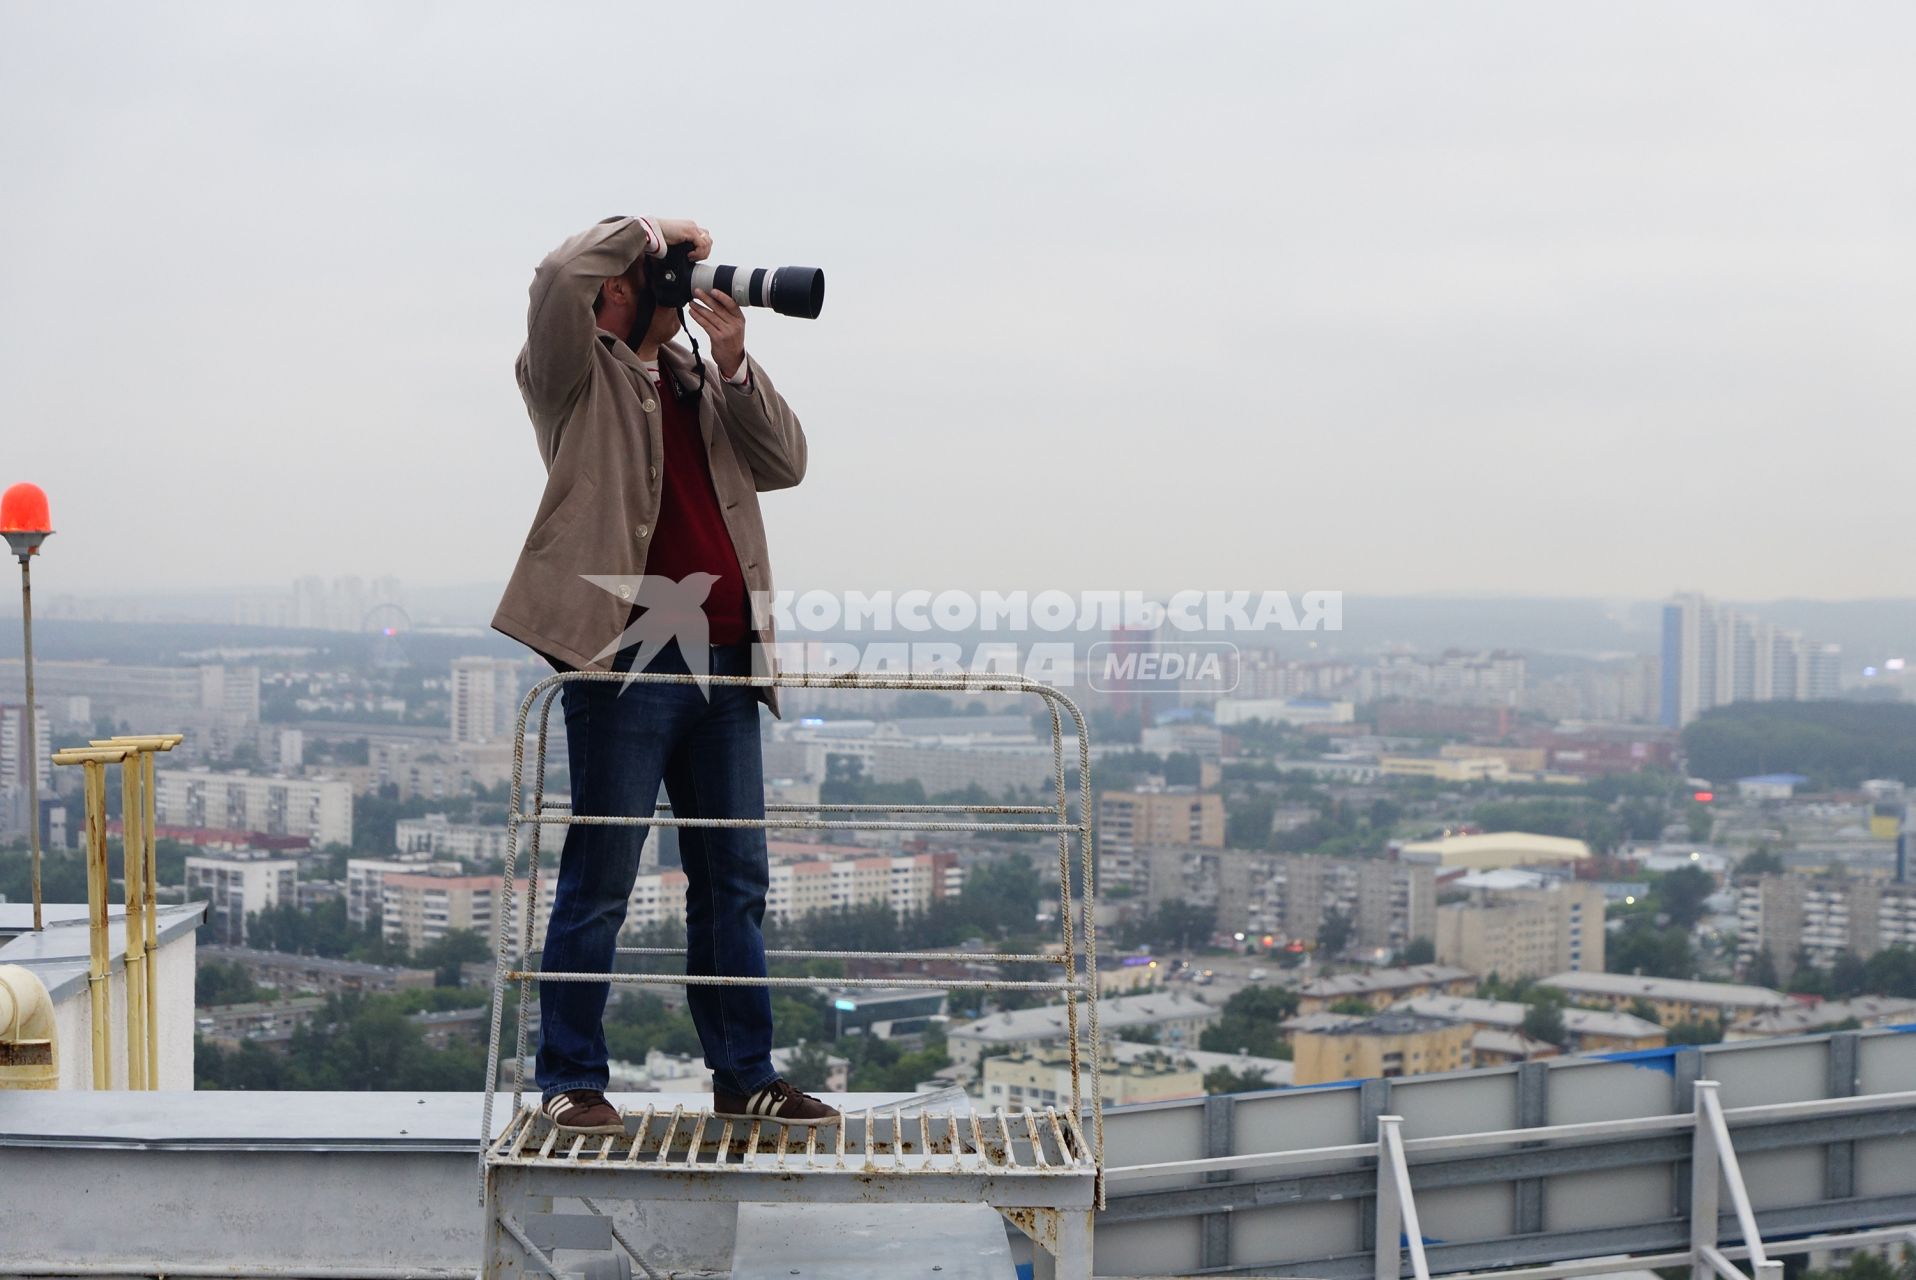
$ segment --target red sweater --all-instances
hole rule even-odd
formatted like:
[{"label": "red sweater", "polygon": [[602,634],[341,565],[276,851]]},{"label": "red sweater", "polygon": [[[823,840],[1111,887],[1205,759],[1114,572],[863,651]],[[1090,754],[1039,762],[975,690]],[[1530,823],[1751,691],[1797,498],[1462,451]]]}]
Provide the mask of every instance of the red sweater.
[{"label": "red sweater", "polygon": [[[678,582],[700,571],[717,577],[704,602],[711,644],[737,644],[751,637],[749,602],[744,578],[714,487],[695,400],[682,401],[672,393],[673,379],[668,371],[662,376],[659,398],[662,419],[661,498],[645,568],[646,577],[664,577]],[[645,591],[641,591],[637,604],[646,607]]]}]

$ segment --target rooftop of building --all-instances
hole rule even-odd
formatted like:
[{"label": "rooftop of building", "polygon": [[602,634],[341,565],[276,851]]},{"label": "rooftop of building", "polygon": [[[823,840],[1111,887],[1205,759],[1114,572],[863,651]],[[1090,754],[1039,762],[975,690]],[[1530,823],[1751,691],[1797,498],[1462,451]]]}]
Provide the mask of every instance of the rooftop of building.
[{"label": "rooftop of building", "polygon": [[[35,972],[56,1004],[86,986],[89,974],[90,944],[87,907],[82,904],[43,904],[44,930],[33,931],[31,904],[0,903],[0,964],[18,964]],[[207,903],[197,901],[156,907],[157,943],[161,945],[197,928],[206,914]],[[109,905],[107,943],[111,972],[124,970],[126,947],[125,908]]]},{"label": "rooftop of building", "polygon": [[[1410,998],[1393,1007],[1404,1011],[1431,1016],[1445,1017],[1508,1028],[1520,1027],[1531,1006],[1521,1002],[1488,1000],[1472,997],[1426,996]],[[1652,1037],[1662,1032],[1660,1025],[1624,1012],[1564,1007],[1561,1012],[1565,1029],[1573,1034],[1613,1036],[1634,1039]]]},{"label": "rooftop of building", "polygon": [[1846,1000],[1830,1000],[1811,1005],[1800,1005],[1759,1013],[1740,1022],[1736,1030],[1747,1036],[1776,1036],[1806,1033],[1839,1026],[1852,1022],[1861,1025],[1879,1025],[1897,1023],[1916,1023],[1916,999],[1884,996],[1861,996]]},{"label": "rooftop of building", "polygon": [[[1180,991],[1103,998],[1097,1002],[1098,1018],[1107,1035],[1125,1026],[1141,1026],[1182,1019],[1218,1015],[1218,1008]],[[1067,1011],[1064,1005],[1047,1005],[996,1014],[949,1028],[947,1037],[996,1042],[1017,1041],[1064,1036],[1067,1032]],[[1087,1005],[1079,1007],[1080,1026],[1086,1025],[1089,1009]]]},{"label": "rooftop of building", "polygon": [[1677,1001],[1699,1004],[1761,1008],[1781,1008],[1791,1003],[1790,997],[1770,989],[1750,985],[1596,972],[1566,972],[1539,980],[1539,984],[1568,992],[1614,997]]},{"label": "rooftop of building", "polygon": [[196,951],[200,961],[225,961],[284,967],[296,967],[313,972],[322,972],[345,976],[423,972],[396,965],[386,965],[328,957],[216,945],[201,944]]},{"label": "rooftop of building", "polygon": [[1335,998],[1466,980],[1475,977],[1469,971],[1452,966],[1431,964],[1425,965],[1375,969],[1317,978],[1299,988],[1301,995],[1317,998]]},{"label": "rooftop of building", "polygon": [[1507,859],[1520,858],[1528,862],[1563,862],[1582,861],[1592,856],[1589,847],[1583,840],[1521,832],[1492,832],[1441,837],[1436,839],[1408,842],[1400,852],[1407,857],[1434,860],[1445,864],[1476,865],[1508,865]]},{"label": "rooftop of building", "polygon": [[1304,1034],[1335,1035],[1394,1036],[1410,1035],[1439,1031],[1466,1025],[1457,1019],[1434,1017],[1398,1011],[1387,1011],[1367,1018],[1356,1018],[1339,1027],[1327,1027]]}]

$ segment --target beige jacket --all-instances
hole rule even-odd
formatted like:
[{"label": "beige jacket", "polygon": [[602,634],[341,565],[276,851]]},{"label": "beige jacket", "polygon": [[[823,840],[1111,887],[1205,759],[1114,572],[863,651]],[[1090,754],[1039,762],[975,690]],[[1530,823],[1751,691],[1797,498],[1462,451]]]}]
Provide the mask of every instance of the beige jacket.
[{"label": "beige jacket", "polygon": [[[661,419],[656,391],[639,358],[623,342],[600,335],[591,305],[603,280],[626,270],[647,248],[646,232],[638,218],[611,218],[566,241],[538,266],[531,286],[527,340],[516,361],[517,378],[548,475],[544,493],[492,626],[510,637],[579,669],[607,670],[610,659],[597,657],[626,627],[632,606],[631,589],[606,590],[583,575],[637,578],[644,573],[660,498]],[[699,417],[717,495],[749,592],[770,594],[773,580],[757,493],[798,485],[806,470],[807,444],[800,423],[758,363],[747,356],[750,378],[744,389],[726,382],[708,360]],[[683,379],[698,380],[690,351],[671,344],[660,355]],[[758,631],[755,669],[768,675],[774,637],[768,617]],[[776,711],[775,691],[766,689],[765,700]]]}]

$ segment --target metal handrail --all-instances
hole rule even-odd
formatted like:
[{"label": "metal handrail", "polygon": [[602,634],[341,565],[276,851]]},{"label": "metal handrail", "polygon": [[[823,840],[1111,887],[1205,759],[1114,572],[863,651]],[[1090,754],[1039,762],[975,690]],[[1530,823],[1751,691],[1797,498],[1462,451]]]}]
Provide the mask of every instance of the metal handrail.
[{"label": "metal handrail", "polygon": [[[504,873],[497,922],[499,938],[488,1047],[489,1063],[501,1059],[505,984],[520,983],[512,1069],[514,1111],[523,1107],[528,1009],[533,981],[890,988],[974,988],[1057,992],[1064,997],[1073,1115],[1091,1114],[1094,1167],[1103,1168],[1103,1128],[1095,914],[1095,860],[1088,732],[1084,716],[1070,698],[1051,686],[1020,676],[785,673],[761,676],[694,676],[686,673],[569,671],[546,677],[527,690],[516,717]],[[1063,946],[1061,956],[922,952],[837,953],[808,951],[768,952],[768,956],[796,959],[850,958],[1055,963],[1064,968],[1062,981],[958,980],[915,978],[856,979],[795,977],[736,978],[708,975],[546,973],[529,964],[540,906],[541,837],[545,827],[570,825],[1055,834],[1062,905],[1059,915]],[[610,681],[766,688],[839,688],[1024,694],[1043,700],[1051,718],[1053,803],[1046,805],[959,805],[767,803],[763,818],[690,818],[673,815],[669,805],[655,805],[652,815],[575,815],[570,804],[545,798],[547,751],[553,707],[565,683]],[[849,820],[797,816],[824,812],[1051,816],[1051,821]],[[1076,733],[1078,818],[1073,822],[1067,784],[1064,723],[1067,715]],[[497,1067],[489,1070],[482,1114],[481,1152],[492,1137]],[[524,919],[516,919],[520,829],[529,828]],[[528,723],[536,706],[539,711],[530,797],[525,776]],[[1087,1037],[1090,1051],[1091,1097],[1083,1097],[1082,1060]],[[679,954],[678,948],[616,948],[617,955]],[[1068,905],[1074,874],[1071,843],[1078,841],[1076,912]],[[1081,1033],[1078,1004],[1081,997],[1090,1002],[1088,1024]],[[512,965],[508,952],[516,940],[519,964]],[[1096,1199],[1103,1208],[1104,1188],[1099,1176]]]}]

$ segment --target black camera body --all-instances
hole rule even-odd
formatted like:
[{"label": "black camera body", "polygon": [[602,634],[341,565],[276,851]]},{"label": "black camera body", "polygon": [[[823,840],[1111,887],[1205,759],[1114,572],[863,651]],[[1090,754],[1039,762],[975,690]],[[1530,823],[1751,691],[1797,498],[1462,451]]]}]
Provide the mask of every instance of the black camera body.
[{"label": "black camera body", "polygon": [[823,308],[824,276],[821,269],[809,267],[747,268],[693,261],[690,256],[693,246],[689,241],[669,245],[664,257],[647,262],[647,279],[656,307],[678,310],[691,303],[695,288],[726,294],[741,306],[767,307],[780,314],[802,318],[817,318]]}]

